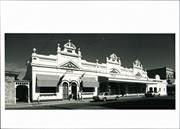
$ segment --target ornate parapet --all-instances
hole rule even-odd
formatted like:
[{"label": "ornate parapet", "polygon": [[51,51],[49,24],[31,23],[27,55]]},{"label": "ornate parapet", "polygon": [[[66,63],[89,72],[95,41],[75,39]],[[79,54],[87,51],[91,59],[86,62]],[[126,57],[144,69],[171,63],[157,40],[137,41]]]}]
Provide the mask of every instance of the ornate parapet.
[{"label": "ornate parapet", "polygon": [[141,63],[137,58],[133,63],[133,68],[139,69],[143,70],[143,67]]},{"label": "ornate parapet", "polygon": [[117,64],[121,65],[121,63],[120,58],[115,55],[117,54],[112,53],[114,54],[112,54],[108,57],[106,57],[106,62],[109,63]]},{"label": "ornate parapet", "polygon": [[71,44],[71,40],[69,40],[68,43],[65,44],[64,47],[63,51],[60,53],[66,55],[74,56],[78,57],[78,54],[76,52],[76,47],[72,42]]}]

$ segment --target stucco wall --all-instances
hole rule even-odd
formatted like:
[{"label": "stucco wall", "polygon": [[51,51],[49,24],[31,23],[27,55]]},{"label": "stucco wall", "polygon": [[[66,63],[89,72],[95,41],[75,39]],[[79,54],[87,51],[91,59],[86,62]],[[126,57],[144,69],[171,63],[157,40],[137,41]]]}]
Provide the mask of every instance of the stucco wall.
[{"label": "stucco wall", "polygon": [[5,103],[14,103],[16,102],[15,98],[16,100],[16,91],[14,83],[15,78],[12,76],[6,76],[5,79]]}]

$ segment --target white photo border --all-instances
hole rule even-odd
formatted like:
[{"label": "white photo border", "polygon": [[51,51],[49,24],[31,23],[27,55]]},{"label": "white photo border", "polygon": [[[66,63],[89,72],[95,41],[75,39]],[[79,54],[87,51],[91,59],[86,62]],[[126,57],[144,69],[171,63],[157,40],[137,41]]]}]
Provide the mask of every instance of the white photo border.
[{"label": "white photo border", "polygon": [[[178,128],[179,126],[179,51],[179,1],[104,1],[39,1],[1,1],[1,127],[4,128]],[[4,40],[5,33],[175,33],[176,37],[176,105],[176,110],[5,110],[4,98],[5,84],[4,80],[5,64],[5,57],[4,55],[5,51],[4,47],[5,39]],[[76,119],[72,119],[72,115],[76,117]],[[106,116],[112,120],[106,119]]]}]

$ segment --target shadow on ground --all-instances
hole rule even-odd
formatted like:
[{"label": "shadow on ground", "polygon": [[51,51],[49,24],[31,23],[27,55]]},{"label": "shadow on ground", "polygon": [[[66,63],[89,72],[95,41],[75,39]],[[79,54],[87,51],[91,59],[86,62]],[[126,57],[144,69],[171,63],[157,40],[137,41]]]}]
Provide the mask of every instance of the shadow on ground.
[{"label": "shadow on ground", "polygon": [[148,99],[148,100],[130,101],[124,102],[119,102],[119,103],[117,102],[107,103],[102,104],[100,105],[108,109],[175,109],[175,100],[166,100],[160,99],[156,100],[156,101],[152,99]]},{"label": "shadow on ground", "polygon": [[[96,110],[101,109],[101,110],[108,109],[129,109],[136,110],[141,109],[147,110],[160,109],[164,110],[169,109],[175,109],[175,97],[156,97],[152,98],[143,98],[127,100],[126,99],[118,101],[97,102],[76,103],[61,104],[49,105],[39,105],[30,107],[18,108],[14,108],[15,110],[20,109],[26,109],[43,110],[64,110],[79,109],[92,110],[92,109]],[[13,109],[12,107],[11,109]]]}]

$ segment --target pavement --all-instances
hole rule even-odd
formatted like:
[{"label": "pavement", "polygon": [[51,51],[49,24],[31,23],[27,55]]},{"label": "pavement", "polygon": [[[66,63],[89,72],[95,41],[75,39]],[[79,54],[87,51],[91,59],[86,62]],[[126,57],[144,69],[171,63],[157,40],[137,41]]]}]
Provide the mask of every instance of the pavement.
[{"label": "pavement", "polygon": [[[84,99],[82,100],[64,100],[48,101],[32,102],[31,103],[23,102],[19,102],[12,104],[6,104],[5,107],[7,109],[13,109],[33,107],[37,107],[48,106],[53,105],[68,104],[77,104],[84,103],[88,103],[94,100],[92,99]],[[134,99],[141,98],[144,96],[127,96],[126,97],[122,97],[121,96],[120,101],[126,100],[124,101],[127,101],[127,99]]]},{"label": "pavement", "polygon": [[92,101],[92,99],[85,99],[81,100],[61,100],[57,101],[59,100],[53,101],[47,101],[33,102],[29,103],[25,102],[19,102],[12,104],[6,104],[5,107],[7,109],[21,108],[25,107],[24,108],[30,107],[45,106],[53,105],[64,104],[79,103],[90,103],[88,102]]},{"label": "pavement", "polygon": [[[165,96],[159,97],[151,97],[147,98],[143,96],[125,96],[127,97],[122,97],[118,100],[120,101],[113,101],[101,102],[97,102],[93,101],[93,99],[73,100],[68,101],[70,100],[48,101],[44,101],[28,103],[22,102],[18,102],[15,104],[7,104],[5,105],[5,109],[35,109],[52,108],[86,108],[82,106],[86,106],[87,108],[96,108],[94,107],[105,105],[111,107],[113,104],[114,106],[118,104],[119,106],[122,103],[134,103],[133,105],[138,102],[138,103],[143,101],[144,104],[148,103],[152,101],[153,103],[156,102],[160,102],[156,100],[166,101],[165,102],[168,100],[174,100],[174,97]],[[123,106],[125,105],[121,105],[121,107]],[[88,105],[89,107],[87,107]],[[157,101],[154,101],[155,100]]]}]

